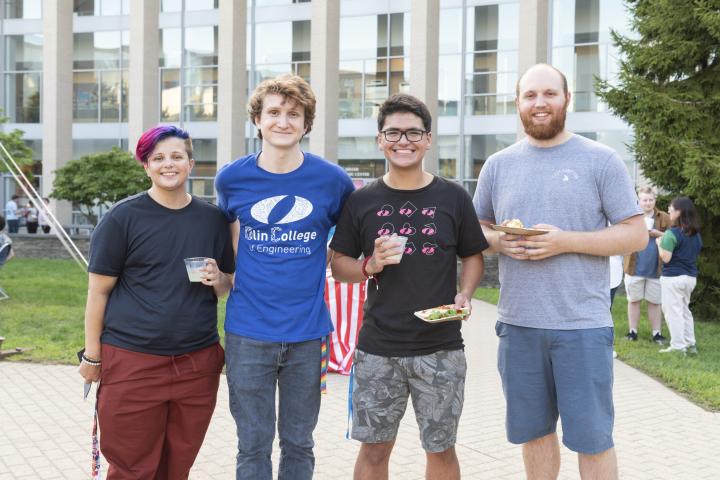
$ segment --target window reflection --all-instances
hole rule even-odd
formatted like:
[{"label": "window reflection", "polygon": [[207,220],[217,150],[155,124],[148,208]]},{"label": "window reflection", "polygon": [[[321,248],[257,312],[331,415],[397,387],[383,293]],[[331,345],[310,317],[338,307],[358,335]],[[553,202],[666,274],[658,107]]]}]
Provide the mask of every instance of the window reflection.
[{"label": "window reflection", "polygon": [[11,122],[24,123],[40,123],[41,86],[42,70],[42,56],[43,36],[38,34],[30,34],[28,35],[5,35],[5,72],[4,76],[5,84],[5,114],[9,117]]},{"label": "window reflection", "polygon": [[78,122],[90,122],[113,123],[127,121],[128,71],[129,31],[102,31],[98,32],[74,33],[73,72],[73,121]]},{"label": "window reflection", "polygon": [[517,3],[475,6],[467,10],[467,30],[466,47],[471,53],[466,59],[465,90],[466,97],[465,102],[466,114],[473,115],[515,114],[514,92],[517,73],[518,24],[519,7]]},{"label": "window reflection", "polygon": [[386,172],[385,168],[386,162],[382,152],[378,149],[375,137],[343,137],[338,140],[338,164],[343,167],[351,178],[358,179],[369,180],[377,178],[381,176]]},{"label": "window reflection", "polygon": [[487,158],[493,154],[515,143],[516,139],[515,134],[498,134],[496,135],[473,135],[465,137],[465,164],[466,172],[469,176],[468,180],[476,180]]},{"label": "window reflection", "polygon": [[621,0],[553,0],[553,65],[565,73],[573,96],[570,109],[577,112],[590,111],[604,111],[608,108],[594,93],[594,82],[596,77],[613,80],[617,76],[618,54],[610,37],[610,30],[615,29],[623,33],[628,33],[627,13]]},{"label": "window reflection", "polygon": [[10,19],[40,19],[42,10],[41,6],[42,0],[5,0],[5,18]]},{"label": "window reflection", "polygon": [[255,51],[256,55],[255,76],[255,81],[248,83],[249,94],[254,86],[266,79],[289,73],[297,75],[310,82],[310,65],[311,23],[308,19],[303,21],[262,23],[256,25],[256,34]]},{"label": "window reflection", "polygon": [[79,16],[100,16],[123,15],[129,14],[129,6],[130,0],[74,0],[73,12]]},{"label": "window reflection", "polygon": [[[160,31],[160,60],[161,121],[170,122],[195,121],[213,121],[217,120],[218,30],[216,26],[185,27],[184,37],[180,28],[165,28]],[[171,4],[166,3],[163,8],[171,8]],[[195,3],[196,7],[200,9],[201,3]]]},{"label": "window reflection", "polygon": [[404,56],[409,53],[409,13],[395,13],[383,15],[340,18],[340,32],[339,118],[372,118],[377,116],[379,107],[388,96],[397,93],[409,91],[409,58]]}]

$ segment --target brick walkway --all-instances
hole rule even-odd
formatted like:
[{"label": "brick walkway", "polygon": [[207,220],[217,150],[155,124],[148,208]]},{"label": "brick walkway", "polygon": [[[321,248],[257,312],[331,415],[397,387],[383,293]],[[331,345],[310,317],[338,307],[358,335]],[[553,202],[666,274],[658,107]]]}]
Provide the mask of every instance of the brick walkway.
[{"label": "brick walkway", "polygon": [[[80,401],[82,385],[74,367],[0,362],[0,480],[47,479],[88,479],[90,452],[91,403]],[[692,480],[720,478],[717,456],[720,451],[720,414],[704,411],[650,378],[616,360],[615,366],[616,442],[622,479],[653,479]],[[495,307],[476,301],[473,317],[463,328],[469,365],[465,405],[459,433],[457,449],[464,479],[524,479],[519,447],[508,444],[504,435],[504,402],[495,363],[497,343],[494,333]],[[329,395],[324,397],[316,436],[316,479],[336,480],[350,479],[358,444],[344,439],[347,411],[347,377],[329,375]],[[228,411],[227,387],[223,378],[217,408],[206,440],[190,476],[192,480],[234,478],[235,425]],[[417,428],[410,408],[404,419],[391,461],[391,479],[424,479],[424,455],[420,449]],[[560,479],[578,479],[576,455],[563,448]],[[277,465],[277,443],[273,459]]]}]

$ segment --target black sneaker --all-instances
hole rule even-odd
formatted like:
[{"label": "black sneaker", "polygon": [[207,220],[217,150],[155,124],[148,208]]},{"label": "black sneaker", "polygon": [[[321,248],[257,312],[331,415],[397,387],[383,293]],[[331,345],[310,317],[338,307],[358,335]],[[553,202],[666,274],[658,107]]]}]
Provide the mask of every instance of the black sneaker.
[{"label": "black sneaker", "polygon": [[638,336],[636,332],[632,331],[630,331],[625,337],[627,340],[636,341],[638,340]]},{"label": "black sneaker", "polygon": [[687,347],[687,355],[696,355],[699,353],[695,344],[694,344]]},{"label": "black sneaker", "polygon": [[661,333],[657,333],[652,337],[652,341],[660,345],[665,345],[667,340]]}]

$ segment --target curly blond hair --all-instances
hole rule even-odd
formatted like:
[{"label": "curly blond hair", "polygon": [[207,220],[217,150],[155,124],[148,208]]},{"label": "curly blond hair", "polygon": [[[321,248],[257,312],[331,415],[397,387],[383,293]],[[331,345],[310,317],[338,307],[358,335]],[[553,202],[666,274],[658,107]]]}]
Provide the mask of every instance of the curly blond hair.
[{"label": "curly blond hair", "polygon": [[[277,77],[265,80],[257,86],[250,99],[248,105],[248,114],[253,123],[257,125],[257,120],[261,114],[265,97],[270,94],[277,94],[282,96],[286,101],[289,100],[303,108],[304,116],[305,134],[310,133],[315,116],[316,102],[316,97],[309,84],[303,78],[296,75],[284,74]],[[262,140],[262,134],[258,129],[258,137]]]}]

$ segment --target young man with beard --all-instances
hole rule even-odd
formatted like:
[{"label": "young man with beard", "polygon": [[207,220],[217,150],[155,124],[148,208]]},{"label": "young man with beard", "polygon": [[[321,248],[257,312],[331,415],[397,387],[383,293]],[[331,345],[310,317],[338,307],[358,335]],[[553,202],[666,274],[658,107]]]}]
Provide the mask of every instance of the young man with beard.
[{"label": "young man with beard", "polygon": [[[231,411],[237,425],[238,443],[236,479],[270,480],[272,476],[271,454],[276,427],[280,438],[280,457],[278,479],[310,480],[314,471],[313,434],[320,410],[322,341],[333,329],[324,298],[328,230],[336,223],[346,198],[354,189],[352,181],[340,167],[301,149],[300,142],[311,129],[315,113],[316,98],[308,83],[299,76],[284,75],[261,82],[249,100],[248,111],[258,130],[263,150],[238,159],[224,167],[215,178],[220,208],[232,224],[233,244],[236,250],[237,275],[227,304],[225,325],[226,335],[226,359]],[[276,389],[279,400],[276,415]]]},{"label": "young man with beard", "polygon": [[[423,171],[423,159],[431,144],[431,117],[426,105],[412,95],[396,94],[386,100],[379,110],[377,143],[388,161],[389,171],[383,177],[352,194],[346,203],[331,244],[333,276],[339,281],[360,282],[370,278],[364,317],[355,357],[352,403],[352,438],[363,442],[356,462],[354,476],[355,480],[380,480],[388,478],[388,464],[399,425],[411,396],[427,460],[427,479],[460,479],[460,469],[454,446],[463,403],[466,366],[459,321],[430,324],[414,316],[413,312],[446,304],[469,308],[473,292],[483,273],[482,251],[487,245],[475,215],[470,196],[460,185]],[[457,287],[457,257],[463,264],[459,291]],[[408,237],[404,249],[400,248],[395,233]]]},{"label": "young man with beard", "polygon": [[[527,138],[489,157],[481,172],[474,198],[475,209],[492,251],[499,253],[501,288],[496,331],[499,338],[498,367],[506,400],[506,427],[509,442],[522,445],[527,478],[557,479],[561,460],[556,429],[558,414],[562,420],[564,445],[578,453],[582,479],[617,479],[617,464],[612,437],[614,418],[612,394],[613,370],[613,331],[608,292],[609,256],[640,250],[647,244],[648,236],[626,167],[615,151],[565,130],[565,117],[571,97],[564,74],[547,64],[532,67],[518,79],[516,103]],[[516,217],[535,228],[549,231],[536,236],[511,235],[492,230],[489,225]]]}]

